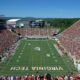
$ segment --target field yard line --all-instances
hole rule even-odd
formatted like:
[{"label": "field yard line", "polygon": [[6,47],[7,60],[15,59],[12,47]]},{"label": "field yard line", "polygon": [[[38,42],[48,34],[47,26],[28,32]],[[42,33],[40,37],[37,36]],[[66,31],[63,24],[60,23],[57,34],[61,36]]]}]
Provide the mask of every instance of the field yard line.
[{"label": "field yard line", "polygon": [[[31,66],[33,66],[33,54],[32,54],[31,55]],[[32,53],[32,47],[31,45],[31,51],[30,49],[31,53]],[[31,42],[31,44],[32,44],[32,43]]]},{"label": "field yard line", "polygon": [[43,54],[41,54],[41,67],[42,65],[43,64],[44,64],[43,58]]},{"label": "field yard line", "polygon": [[[25,52],[29,55],[27,55],[28,57],[27,62],[28,64],[26,65],[31,66],[32,65],[31,56],[30,52],[31,54],[31,50],[29,50],[33,48],[32,47],[28,50],[30,51]],[[27,43],[25,44],[27,44],[31,43],[32,45],[31,41],[27,40]],[[30,46],[26,45],[26,48]]]},{"label": "field yard line", "polygon": [[[23,54],[25,47],[25,43],[21,51],[18,56],[18,58],[17,60],[21,61],[20,60],[22,56],[21,55]],[[19,56],[20,56],[20,57],[19,58]]]},{"label": "field yard line", "polygon": [[[30,51],[29,49],[30,53],[29,54],[31,55],[27,55],[31,57],[28,59],[29,66],[32,67],[33,65],[33,54],[32,50],[33,46],[31,46]],[[28,44],[31,43],[31,45],[33,45],[32,40],[27,40],[28,42],[27,41]]]},{"label": "field yard line", "polygon": [[49,42],[47,42],[48,46],[52,56],[53,56],[52,53],[53,53],[52,49],[49,45]]},{"label": "field yard line", "polygon": [[[41,67],[44,66],[45,63],[45,59],[43,59],[43,56],[44,54],[41,54]],[[42,43],[44,43],[42,42]],[[41,40],[42,41],[42,40]],[[46,41],[47,41],[47,40]],[[41,46],[42,47],[42,46]]]}]

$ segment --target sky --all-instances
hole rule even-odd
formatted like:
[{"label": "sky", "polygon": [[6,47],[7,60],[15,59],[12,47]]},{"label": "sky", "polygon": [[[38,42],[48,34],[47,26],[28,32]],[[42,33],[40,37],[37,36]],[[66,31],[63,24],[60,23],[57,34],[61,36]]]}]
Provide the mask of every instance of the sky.
[{"label": "sky", "polygon": [[37,17],[52,18],[80,18],[80,0],[0,0],[0,15],[4,15],[10,17]]}]

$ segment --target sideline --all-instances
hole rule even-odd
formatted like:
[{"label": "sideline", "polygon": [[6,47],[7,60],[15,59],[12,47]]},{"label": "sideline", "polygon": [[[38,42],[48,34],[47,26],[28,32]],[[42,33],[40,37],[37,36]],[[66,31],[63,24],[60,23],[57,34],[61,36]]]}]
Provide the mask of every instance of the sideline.
[{"label": "sideline", "polygon": [[56,44],[54,44],[55,49],[56,49],[61,56],[63,56],[63,55],[62,51],[58,48]]}]

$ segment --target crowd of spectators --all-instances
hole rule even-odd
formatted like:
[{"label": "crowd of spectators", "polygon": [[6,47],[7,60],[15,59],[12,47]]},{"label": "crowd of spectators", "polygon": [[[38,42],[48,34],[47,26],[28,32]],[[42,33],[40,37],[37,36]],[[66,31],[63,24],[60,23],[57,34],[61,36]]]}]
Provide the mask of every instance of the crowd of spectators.
[{"label": "crowd of spectators", "polygon": [[69,52],[70,52],[71,56],[75,56],[75,57],[78,61],[80,58],[80,20],[75,23],[70,27],[61,33],[59,40],[60,40],[61,46],[62,44],[64,48]]},{"label": "crowd of spectators", "polygon": [[32,36],[30,35],[34,36],[36,35],[45,36],[52,36],[58,33],[60,31],[56,29],[52,29],[42,28],[22,28],[20,29],[16,29],[16,32],[21,34],[23,36]]},{"label": "crowd of spectators", "polygon": [[80,80],[80,75],[74,75],[60,76],[56,76],[56,77],[49,75],[51,74],[46,74],[44,75],[35,75],[37,76],[33,75],[21,76],[0,76],[0,80]]},{"label": "crowd of spectators", "polygon": [[13,46],[15,49],[15,46],[13,44],[17,41],[17,37],[16,34],[15,34],[12,32],[6,29],[4,29],[0,31],[0,63],[2,60],[3,62],[5,58],[10,56],[11,52],[12,50],[13,52]]}]

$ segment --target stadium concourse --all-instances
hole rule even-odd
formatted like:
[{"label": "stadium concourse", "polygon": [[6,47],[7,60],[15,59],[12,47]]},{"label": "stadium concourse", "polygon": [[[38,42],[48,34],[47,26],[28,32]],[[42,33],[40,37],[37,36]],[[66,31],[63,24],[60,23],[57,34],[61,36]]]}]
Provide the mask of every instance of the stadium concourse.
[{"label": "stadium concourse", "polygon": [[[17,34],[17,33],[21,34],[19,35],[23,37],[32,36],[47,36],[47,38],[51,39],[55,36],[54,35],[58,33],[58,30],[54,29],[45,29],[33,28],[30,28],[26,29],[16,29],[16,33],[13,33],[13,32],[6,29],[0,30],[0,72],[2,68],[1,66],[3,66],[6,61],[10,60],[10,59],[14,54],[16,50],[16,48],[20,47],[19,42],[20,40],[18,35]],[[74,63],[74,64],[79,66],[80,60],[80,30],[79,32],[80,26],[80,21],[77,21],[77,22],[73,24],[70,28],[66,29],[65,31],[60,34],[58,43],[57,44],[60,50],[62,50],[63,56],[65,52],[66,55],[68,55],[73,59]],[[73,74],[73,72],[70,73],[66,75],[58,76],[56,74],[56,76],[52,76],[48,73],[44,73],[46,74],[42,75],[37,72],[37,75],[32,74],[30,75],[29,75],[26,73],[28,75],[14,76],[15,74],[11,76],[10,75],[9,77],[6,73],[4,74],[8,76],[0,75],[2,76],[0,76],[0,80],[80,80],[80,75],[77,74],[79,73]],[[40,47],[36,47],[35,50],[38,49],[36,50],[40,51]],[[6,66],[4,67],[6,68],[8,66],[10,66],[8,65]],[[50,56],[49,54],[46,56]],[[52,74],[54,75],[56,73]],[[59,55],[58,58],[60,57]]]}]

